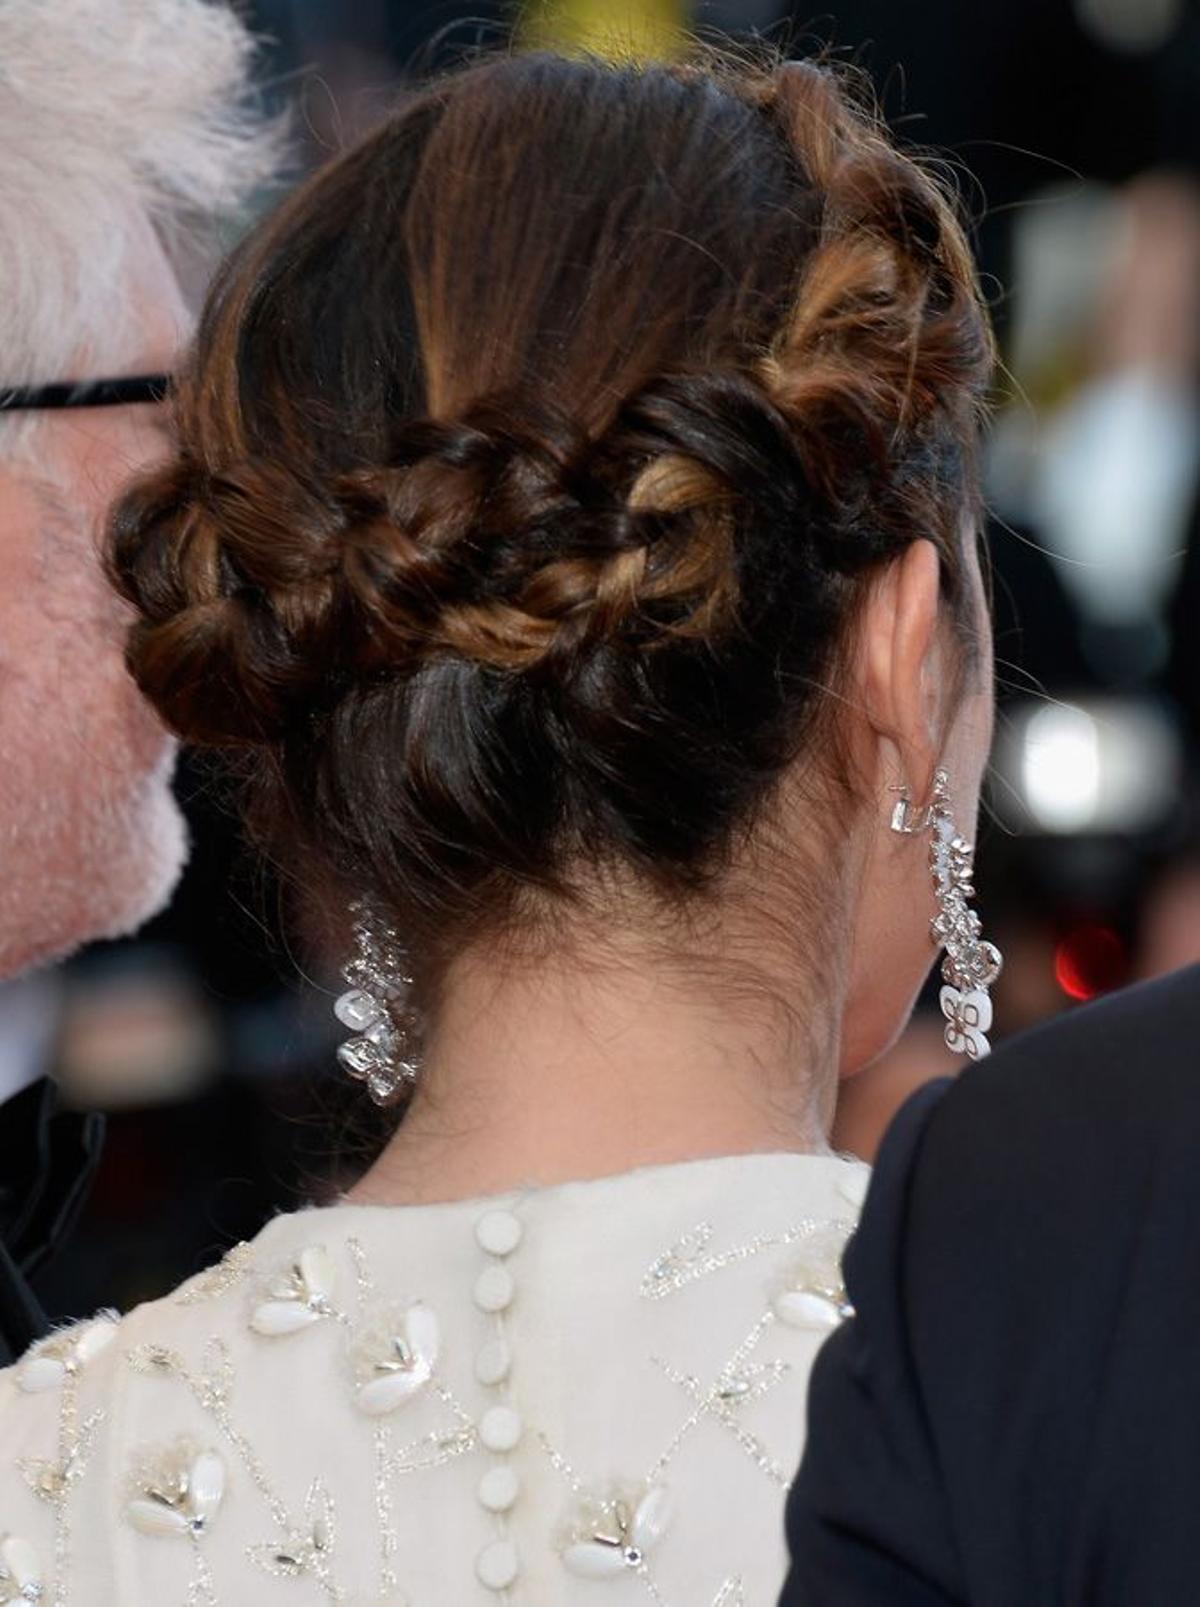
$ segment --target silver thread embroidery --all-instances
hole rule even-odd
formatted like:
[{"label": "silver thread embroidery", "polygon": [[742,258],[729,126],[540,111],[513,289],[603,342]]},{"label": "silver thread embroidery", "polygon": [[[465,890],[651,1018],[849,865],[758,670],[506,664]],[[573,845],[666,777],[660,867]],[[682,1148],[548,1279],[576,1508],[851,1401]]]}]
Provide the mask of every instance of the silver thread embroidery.
[{"label": "silver thread embroidery", "polygon": [[715,1231],[711,1223],[703,1222],[684,1235],[652,1263],[643,1278],[640,1287],[641,1297],[652,1300],[661,1299],[721,1270],[777,1248],[799,1242],[822,1233],[834,1233],[844,1241],[853,1230],[853,1222],[834,1219],[808,1219],[776,1233],[760,1235],[720,1252],[709,1252]]}]

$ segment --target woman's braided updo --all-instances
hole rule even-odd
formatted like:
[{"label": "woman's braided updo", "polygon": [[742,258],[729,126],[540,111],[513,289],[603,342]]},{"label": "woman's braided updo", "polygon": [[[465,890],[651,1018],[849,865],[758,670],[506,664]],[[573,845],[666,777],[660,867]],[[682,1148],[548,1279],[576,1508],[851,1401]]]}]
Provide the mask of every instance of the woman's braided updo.
[{"label": "woman's braided updo", "polygon": [[920,535],[939,545],[948,608],[965,613],[963,532],[975,498],[974,449],[991,348],[967,249],[950,207],[930,175],[891,145],[830,70],[807,63],[626,68],[541,55],[489,61],[432,84],[302,188],[240,248],[213,292],[178,399],[179,455],[127,493],[113,519],[111,569],[137,612],[128,658],[139,684],[183,738],[246,751],[259,826],[299,843],[310,867],[397,910],[418,952],[444,956],[533,893],[564,893],[588,866],[618,865],[675,895],[705,884],[790,764],[822,730],[819,688],[832,673],[865,576]]}]

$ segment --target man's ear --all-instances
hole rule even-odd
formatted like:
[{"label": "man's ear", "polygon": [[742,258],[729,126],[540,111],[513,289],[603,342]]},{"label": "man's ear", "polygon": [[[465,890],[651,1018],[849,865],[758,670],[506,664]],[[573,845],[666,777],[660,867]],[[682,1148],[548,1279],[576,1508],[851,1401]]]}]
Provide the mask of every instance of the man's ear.
[{"label": "man's ear", "polygon": [[936,547],[928,539],[917,539],[873,580],[860,622],[860,700],[877,748],[879,772],[887,771],[886,785],[907,786],[915,804],[928,800],[939,755],[944,708],[939,633],[940,607],[940,561]]}]

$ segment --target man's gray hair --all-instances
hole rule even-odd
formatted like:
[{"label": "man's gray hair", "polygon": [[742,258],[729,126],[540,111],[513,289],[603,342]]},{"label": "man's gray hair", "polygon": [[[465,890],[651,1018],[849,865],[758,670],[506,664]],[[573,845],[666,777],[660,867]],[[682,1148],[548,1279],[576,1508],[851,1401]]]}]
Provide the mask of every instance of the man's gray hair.
[{"label": "man's gray hair", "polygon": [[0,0],[0,386],[92,377],[120,369],[136,349],[137,301],[130,274],[150,222],[169,245],[196,224],[237,210],[278,165],[279,126],[264,120],[252,97],[250,75],[255,43],[233,11],[215,0]]}]

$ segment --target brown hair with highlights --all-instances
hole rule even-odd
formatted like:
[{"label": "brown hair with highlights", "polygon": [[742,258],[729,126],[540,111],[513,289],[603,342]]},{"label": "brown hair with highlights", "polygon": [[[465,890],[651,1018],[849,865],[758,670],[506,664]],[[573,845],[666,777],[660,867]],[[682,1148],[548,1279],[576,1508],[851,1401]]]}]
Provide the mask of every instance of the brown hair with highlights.
[{"label": "brown hair with highlights", "polygon": [[706,886],[818,728],[823,695],[866,577],[920,536],[938,544],[949,611],[966,619],[964,515],[975,502],[975,449],[991,347],[963,234],[937,181],[889,141],[837,72],[823,65],[702,58],[687,66],[620,66],[541,54],[486,60],[411,93],[382,126],[307,182],[241,246],[215,287],[178,398],[178,457],[133,487],[113,517],[111,570],[138,614],[127,656],[138,683],[184,739],[245,752],[254,816],[314,869],[394,910],[418,954],[430,965],[543,895],[569,894],[583,870],[615,865],[672,899]]}]

